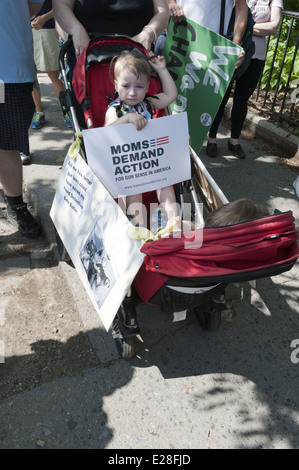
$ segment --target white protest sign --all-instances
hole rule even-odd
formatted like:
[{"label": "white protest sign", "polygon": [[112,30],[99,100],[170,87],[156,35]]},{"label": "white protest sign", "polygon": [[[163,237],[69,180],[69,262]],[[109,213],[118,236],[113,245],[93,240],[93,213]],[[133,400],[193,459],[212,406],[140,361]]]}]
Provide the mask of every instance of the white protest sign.
[{"label": "white protest sign", "polygon": [[117,312],[143,261],[144,256],[140,251],[141,241],[130,239],[127,234],[128,229],[131,225],[125,215],[103,185],[92,172],[82,157],[78,156],[75,161],[66,156],[50,214],[60,237],[77,271],[79,276],[95,307],[107,332]]},{"label": "white protest sign", "polygon": [[108,127],[83,130],[83,136],[88,163],[90,167],[114,198],[124,195],[128,196],[155,190],[184,181],[189,180],[191,176],[191,169],[189,147],[189,137],[187,113],[180,114],[149,120],[142,130],[137,131],[134,124],[113,125]]}]

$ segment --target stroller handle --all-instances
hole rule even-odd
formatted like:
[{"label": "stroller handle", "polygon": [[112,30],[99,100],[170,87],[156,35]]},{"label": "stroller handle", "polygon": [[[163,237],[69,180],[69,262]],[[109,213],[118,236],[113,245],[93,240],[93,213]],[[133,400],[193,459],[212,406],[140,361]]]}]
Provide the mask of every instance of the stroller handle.
[{"label": "stroller handle", "polygon": [[62,97],[60,99],[63,111],[65,114],[65,111],[70,111],[73,123],[73,126],[75,133],[80,131],[80,127],[78,121],[73,103],[72,93],[68,79],[67,75],[65,55],[70,48],[73,47],[73,41],[70,37],[61,47],[59,52],[59,56],[58,63],[61,76],[66,91],[61,93]]},{"label": "stroller handle", "polygon": [[72,38],[70,38],[65,42],[63,43],[60,49],[59,56],[59,69],[62,74],[64,69],[65,72],[65,55],[68,50],[72,47],[73,47],[73,42]]}]

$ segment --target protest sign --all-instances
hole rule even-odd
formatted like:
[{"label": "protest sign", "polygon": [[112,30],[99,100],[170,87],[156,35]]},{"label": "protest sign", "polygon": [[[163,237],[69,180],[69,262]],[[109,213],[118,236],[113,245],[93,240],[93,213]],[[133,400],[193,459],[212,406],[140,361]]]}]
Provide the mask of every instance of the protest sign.
[{"label": "protest sign", "polygon": [[170,106],[171,112],[176,113],[187,112],[190,137],[190,144],[195,151],[199,152],[235,70],[235,65],[242,49],[222,36],[184,17],[182,22],[176,23],[171,19],[163,51],[168,69],[177,85],[178,97]]},{"label": "protest sign", "polygon": [[143,261],[143,255],[140,251],[141,241],[130,239],[127,233],[128,229],[131,225],[127,218],[103,185],[96,177],[81,156],[71,160],[67,154],[65,159],[55,196],[50,213],[52,219],[65,248],[70,256],[79,276],[95,307],[107,332],[121,304]]},{"label": "protest sign", "polygon": [[137,131],[135,125],[131,124],[114,125],[103,128],[95,128],[82,131],[88,163],[93,172],[105,186],[114,198],[123,195],[127,196],[151,191],[191,179],[191,170],[189,146],[189,134],[186,112],[181,114],[149,120],[143,129]]}]

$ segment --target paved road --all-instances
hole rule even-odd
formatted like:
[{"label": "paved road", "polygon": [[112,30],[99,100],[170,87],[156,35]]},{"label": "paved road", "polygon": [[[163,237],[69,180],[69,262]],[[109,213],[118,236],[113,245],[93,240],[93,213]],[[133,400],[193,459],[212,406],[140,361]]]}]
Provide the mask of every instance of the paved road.
[{"label": "paved road", "polygon": [[[24,240],[0,218],[2,241],[0,248],[1,285],[0,326],[5,363],[0,365],[1,394],[0,407],[0,448],[60,448],[132,449],[151,449],[186,450],[192,449],[283,448],[294,449],[299,447],[299,365],[296,352],[291,346],[292,341],[299,338],[298,263],[288,272],[272,278],[249,283],[230,285],[226,292],[231,309],[224,313],[220,329],[214,333],[204,332],[192,316],[183,321],[173,322],[173,317],[143,304],[137,314],[143,338],[137,355],[129,360],[119,358],[110,335],[106,333],[72,267],[65,263],[57,263],[54,230],[48,217],[63,159],[72,140],[72,132],[65,127],[47,78],[41,74],[43,98],[47,121],[42,131],[30,134],[33,163],[24,169],[24,177],[32,199],[45,228],[45,237],[35,242]],[[211,161],[202,153],[202,160],[229,200],[241,197],[251,197],[273,209],[292,210],[299,226],[299,205],[292,184],[298,174],[292,169],[279,163],[277,159],[243,142],[248,156],[243,162],[228,155],[226,146],[227,130],[223,127],[219,146],[223,156]],[[28,297],[34,287],[35,296]]]}]

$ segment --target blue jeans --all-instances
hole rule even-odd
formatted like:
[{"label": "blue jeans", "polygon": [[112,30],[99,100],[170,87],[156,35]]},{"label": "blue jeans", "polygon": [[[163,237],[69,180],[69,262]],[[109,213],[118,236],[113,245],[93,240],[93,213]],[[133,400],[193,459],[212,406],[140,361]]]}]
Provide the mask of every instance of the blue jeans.
[{"label": "blue jeans", "polygon": [[164,30],[158,37],[155,43],[154,52],[154,54],[158,56],[158,55],[162,55],[162,53],[164,45],[166,38],[166,30]]}]

